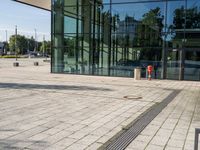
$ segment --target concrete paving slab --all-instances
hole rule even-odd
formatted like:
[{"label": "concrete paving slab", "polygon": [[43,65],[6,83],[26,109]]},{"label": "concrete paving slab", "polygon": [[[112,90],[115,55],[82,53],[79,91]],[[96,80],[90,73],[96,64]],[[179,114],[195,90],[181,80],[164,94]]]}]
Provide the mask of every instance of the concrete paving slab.
[{"label": "concrete paving slab", "polygon": [[[148,81],[144,80],[136,81],[131,78],[101,77],[91,76],[72,75],[50,74],[50,64],[45,62],[41,59],[37,59],[39,66],[33,66],[34,59],[19,59],[21,65],[17,68],[12,66],[12,63],[16,61],[12,59],[0,59],[0,96],[0,144],[0,148],[5,149],[57,149],[96,149],[106,142],[153,105],[159,103],[171,93],[171,90],[181,90],[181,92],[143,131],[135,140],[146,146],[141,149],[169,148],[180,148],[171,139],[181,140],[183,149],[187,149],[193,141],[194,133],[193,131],[195,127],[200,127],[200,119],[199,115],[200,109],[200,100],[199,96],[200,90],[200,82],[157,80]],[[167,138],[161,142],[156,138],[162,136]],[[137,149],[133,143],[126,149]],[[141,97],[140,99],[132,97]]]}]

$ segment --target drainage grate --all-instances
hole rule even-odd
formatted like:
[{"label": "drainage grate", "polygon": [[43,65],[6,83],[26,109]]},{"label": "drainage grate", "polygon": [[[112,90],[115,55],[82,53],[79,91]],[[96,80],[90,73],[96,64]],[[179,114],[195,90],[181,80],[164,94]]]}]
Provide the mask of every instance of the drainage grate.
[{"label": "drainage grate", "polygon": [[140,116],[138,118],[135,122],[134,120],[126,129],[128,130],[124,130],[119,133],[114,137],[98,149],[100,150],[104,149],[109,150],[123,150],[137,137],[152,120],[168,105],[180,92],[180,90],[174,90],[170,95],[165,98],[162,102],[151,107],[150,109]]},{"label": "drainage grate", "polygon": [[195,131],[195,137],[194,150],[198,150],[198,144],[199,140],[200,128],[196,128]]}]

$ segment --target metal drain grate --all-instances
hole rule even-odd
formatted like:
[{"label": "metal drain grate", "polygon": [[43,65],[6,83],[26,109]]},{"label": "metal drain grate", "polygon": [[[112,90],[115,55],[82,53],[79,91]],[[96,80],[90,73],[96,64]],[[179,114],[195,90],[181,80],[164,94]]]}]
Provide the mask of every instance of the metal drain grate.
[{"label": "metal drain grate", "polygon": [[196,128],[195,131],[195,137],[194,150],[198,150],[198,144],[199,140],[200,128]]},{"label": "metal drain grate", "polygon": [[125,130],[121,132],[114,137],[113,136],[113,141],[112,139],[107,142],[101,147],[98,149],[100,150],[104,149],[109,150],[123,150],[136,138],[151,121],[167,106],[180,92],[180,90],[175,90],[160,103],[153,106],[146,112],[140,116],[139,116],[137,120],[128,125],[127,130]]}]

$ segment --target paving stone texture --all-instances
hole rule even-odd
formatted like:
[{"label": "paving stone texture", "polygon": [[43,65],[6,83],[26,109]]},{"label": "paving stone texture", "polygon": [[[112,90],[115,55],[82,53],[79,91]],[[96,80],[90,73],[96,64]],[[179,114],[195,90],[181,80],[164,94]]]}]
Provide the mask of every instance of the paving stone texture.
[{"label": "paving stone texture", "polygon": [[[44,149],[51,150],[84,150],[82,149],[93,150],[97,149],[101,146],[144,112],[154,105],[161,102],[165,98],[175,89],[182,90],[175,98],[140,134],[127,148],[127,150],[160,150],[164,149],[169,150],[192,150],[194,145],[194,132],[196,127],[200,127],[200,82],[157,80],[147,81],[145,80],[135,81],[131,78],[99,77],[95,76],[66,75],[60,74],[50,74],[50,68],[49,63],[42,62],[42,59],[19,59],[20,67],[12,67],[13,59],[0,59],[0,149],[27,149],[40,150]],[[33,66],[33,61],[38,61],[40,66]]]}]

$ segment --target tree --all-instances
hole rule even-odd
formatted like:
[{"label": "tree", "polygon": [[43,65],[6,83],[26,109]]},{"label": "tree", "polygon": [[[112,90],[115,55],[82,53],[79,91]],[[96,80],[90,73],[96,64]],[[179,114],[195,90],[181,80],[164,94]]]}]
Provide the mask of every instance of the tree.
[{"label": "tree", "polygon": [[[182,45],[182,38],[183,40],[185,36],[187,38],[188,42],[185,42],[185,46],[192,47],[199,47],[199,33],[197,32],[192,32],[196,30],[194,29],[199,29],[200,27],[200,14],[199,7],[197,7],[189,8],[185,10],[183,6],[182,7],[175,10],[174,12],[173,23],[170,27],[174,34],[173,41],[174,44],[176,41],[176,44],[181,45]],[[189,41],[190,40],[195,41],[195,42],[191,44]],[[179,30],[179,32],[176,31]],[[183,32],[186,31],[185,33]]]},{"label": "tree", "polygon": [[64,41],[65,48],[65,52],[67,53],[69,57],[74,57],[75,55],[75,50],[76,46],[75,48],[76,40],[75,38],[66,38]]},{"label": "tree", "polygon": [[29,39],[28,37],[27,42],[28,46],[27,44],[27,49],[30,51],[34,51],[35,45],[35,38],[34,40],[33,36]]},{"label": "tree", "polygon": [[[12,35],[9,40],[9,45],[10,51],[15,52],[16,50],[17,54],[25,54],[27,49],[27,40],[25,36],[19,35],[18,34],[15,38],[15,35]],[[16,41],[15,40],[16,38]],[[16,46],[15,44],[16,43]]]},{"label": "tree", "polygon": [[45,41],[43,42],[39,42],[38,46],[39,44],[39,48],[40,52],[47,54],[50,54],[51,46],[51,42],[49,41]]},{"label": "tree", "polygon": [[161,58],[162,46],[162,33],[161,35],[164,26],[163,23],[164,16],[161,13],[161,11],[159,7],[152,9],[150,11],[143,15],[143,18],[138,25],[137,30],[137,35],[138,35],[135,40],[138,46],[141,47],[140,52],[140,59],[149,60],[154,60],[155,58],[158,60],[162,59]]},{"label": "tree", "polygon": [[[200,40],[199,36],[199,32],[195,30],[200,28],[200,11],[198,6],[195,6],[191,8],[189,8],[185,10],[183,6],[182,7],[175,10],[174,13],[173,21],[173,25],[170,26],[170,28],[173,32],[174,33],[174,37],[172,39],[173,46],[174,45],[181,47],[183,46],[183,41],[185,41],[184,43],[184,47],[188,47],[190,48],[194,47],[199,48],[200,46],[199,42]],[[186,59],[191,60],[191,59],[196,60],[200,60],[200,54],[197,50],[192,53],[188,51],[186,51],[186,56],[185,54]],[[177,33],[177,28],[180,31],[178,32]],[[184,39],[185,38],[187,39]]]}]

